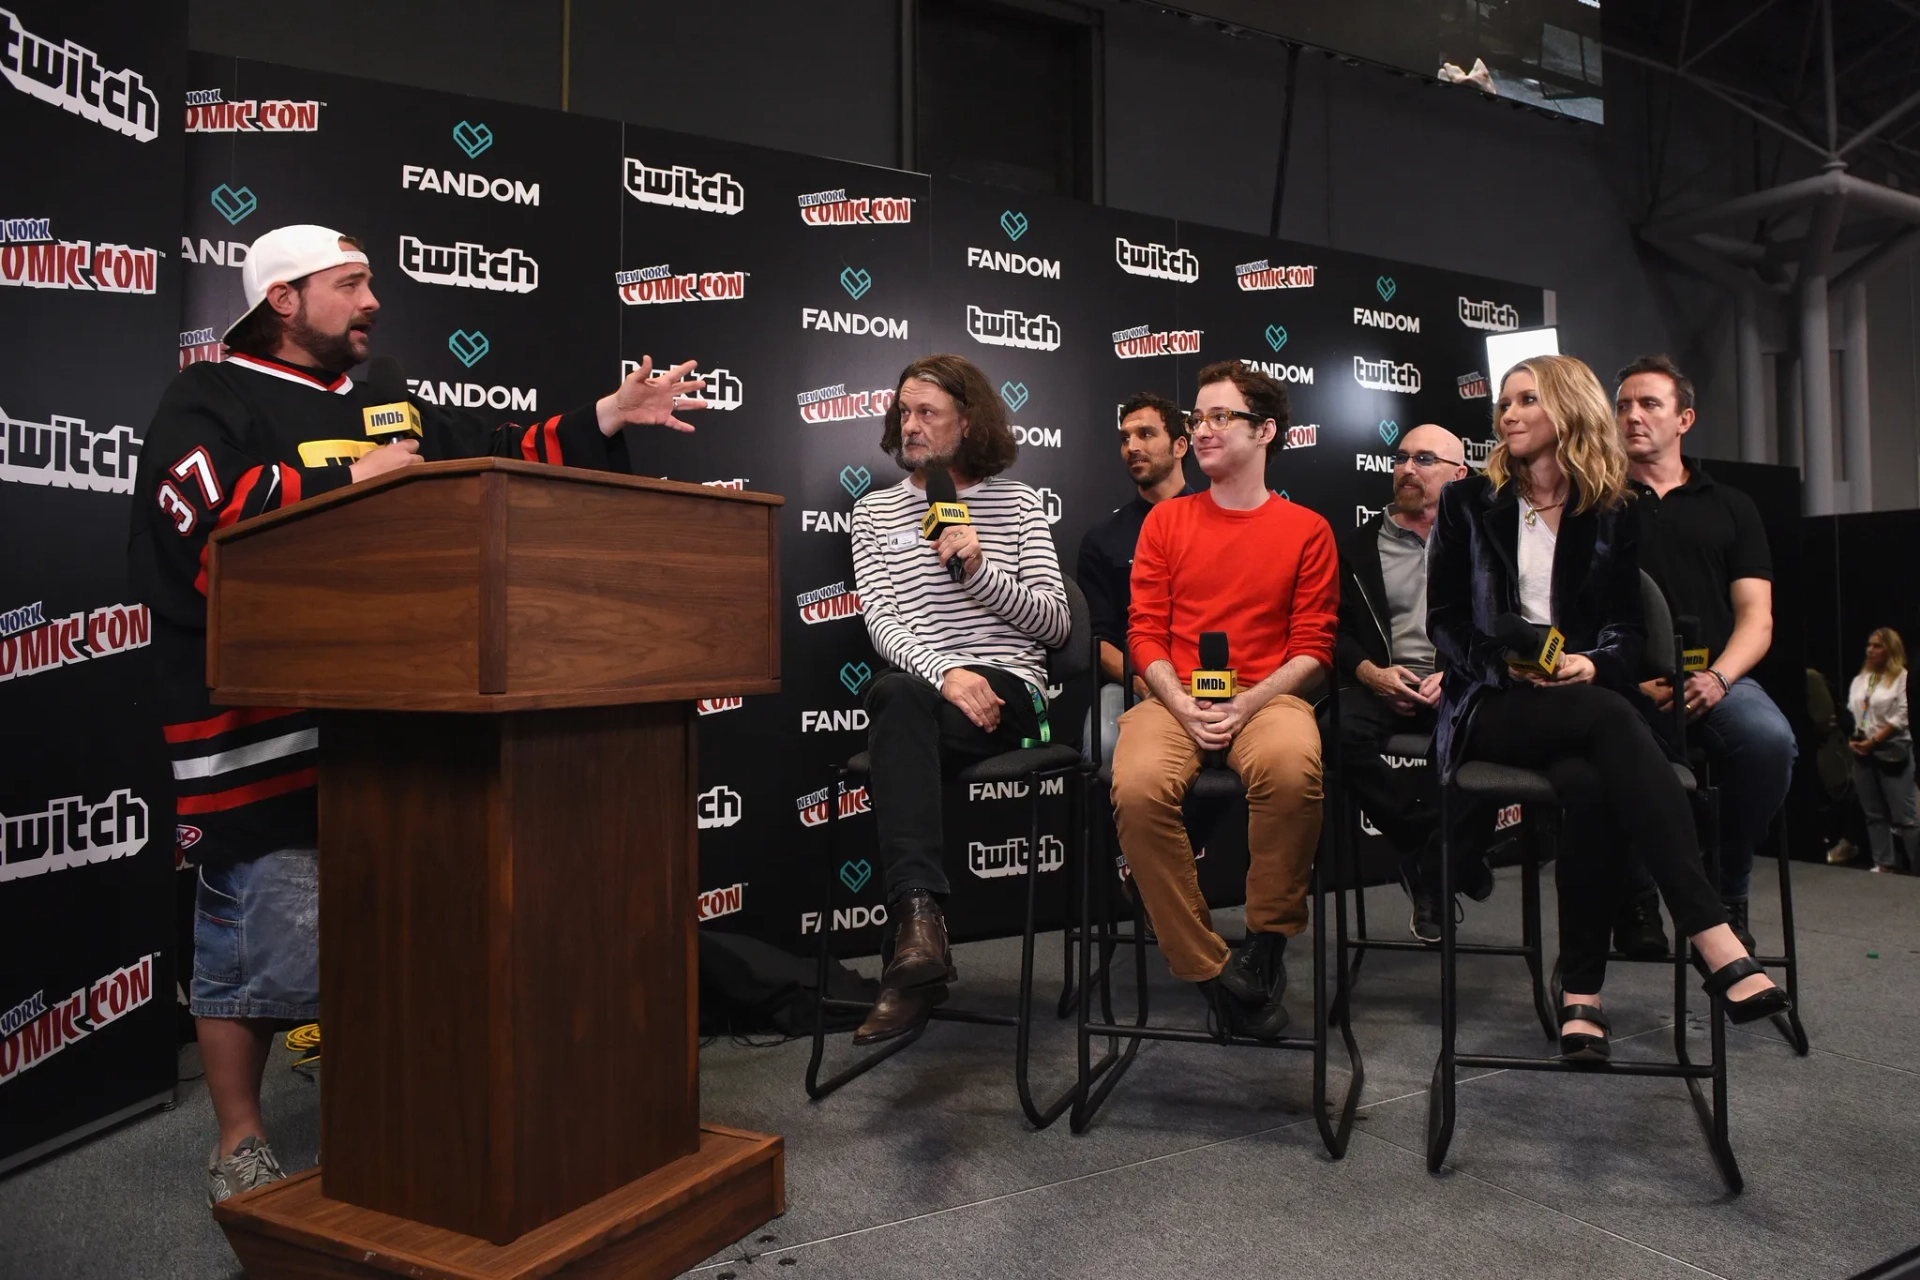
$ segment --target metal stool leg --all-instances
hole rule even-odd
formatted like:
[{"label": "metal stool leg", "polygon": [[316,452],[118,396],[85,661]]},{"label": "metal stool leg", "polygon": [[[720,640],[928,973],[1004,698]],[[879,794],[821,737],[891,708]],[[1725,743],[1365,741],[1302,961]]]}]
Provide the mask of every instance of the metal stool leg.
[{"label": "metal stool leg", "polygon": [[1527,950],[1526,958],[1536,1014],[1547,1038],[1556,1042],[1559,1034],[1557,1012],[1548,991],[1543,971],[1544,964],[1540,869],[1543,861],[1544,832],[1541,828],[1548,816],[1535,805],[1536,813],[1523,815],[1523,851],[1521,897],[1523,944]]},{"label": "metal stool leg", "polygon": [[1800,1000],[1798,987],[1797,941],[1795,928],[1790,869],[1790,841],[1784,810],[1777,820],[1778,835],[1776,847],[1783,942],[1782,968],[1787,992],[1792,1004],[1784,1014],[1775,1014],[1772,1021],[1800,1056],[1808,1056],[1810,1044],[1800,1017]]},{"label": "metal stool leg", "polygon": [[[1035,1103],[1029,1080],[1036,929],[1036,907],[1041,849],[1040,799],[1043,775],[1038,773],[1029,776],[1030,821],[1025,913],[1017,1014],[1015,1080],[1020,1104],[1030,1123],[1038,1130],[1048,1127],[1081,1096],[1078,1079],[1057,1097],[1043,1106]],[[1068,788],[1069,812],[1068,839],[1076,844],[1073,818],[1080,788]],[[1069,870],[1063,861],[1063,871]]]},{"label": "metal stool leg", "polygon": [[[1430,1173],[1437,1173],[1442,1169],[1453,1132],[1455,1119],[1456,1051],[1456,983],[1455,922],[1452,910],[1441,911],[1441,1044],[1429,1090],[1427,1165]],[[1443,781],[1441,788],[1441,903],[1451,903],[1453,857],[1448,789]]]}]

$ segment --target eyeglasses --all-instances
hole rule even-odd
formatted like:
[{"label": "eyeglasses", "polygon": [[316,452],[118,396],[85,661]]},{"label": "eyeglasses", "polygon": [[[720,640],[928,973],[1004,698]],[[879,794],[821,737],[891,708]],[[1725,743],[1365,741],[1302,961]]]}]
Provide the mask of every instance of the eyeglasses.
[{"label": "eyeglasses", "polygon": [[1184,424],[1189,434],[1199,434],[1203,427],[1215,434],[1222,433],[1238,418],[1256,424],[1266,421],[1265,417],[1254,413],[1223,408],[1216,408],[1203,412],[1196,410],[1188,411],[1184,416]]},{"label": "eyeglasses", "polygon": [[1459,466],[1464,464],[1456,460],[1445,459],[1429,449],[1410,454],[1404,451],[1397,451],[1391,455],[1391,463],[1397,468],[1411,462],[1422,468],[1427,468],[1439,465]]}]

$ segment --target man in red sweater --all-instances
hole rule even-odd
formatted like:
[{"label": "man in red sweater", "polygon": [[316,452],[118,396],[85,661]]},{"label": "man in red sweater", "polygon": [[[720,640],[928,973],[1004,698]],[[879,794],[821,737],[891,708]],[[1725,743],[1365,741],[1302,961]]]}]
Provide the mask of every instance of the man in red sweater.
[{"label": "man in red sweater", "polygon": [[[1286,1025],[1284,947],[1308,922],[1307,893],[1322,817],[1320,734],[1307,700],[1331,673],[1338,605],[1337,547],[1326,520],[1267,489],[1264,468],[1288,427],[1290,406],[1283,386],[1235,361],[1203,368],[1195,409],[1187,416],[1193,454],[1212,485],[1202,493],[1160,502],[1147,515],[1133,560],[1128,639],[1133,661],[1154,694],[1121,717],[1113,769],[1113,795],[1121,844],[1173,975],[1200,985],[1221,1025],[1257,1037],[1276,1037]],[[1183,798],[1202,765],[1202,752],[1220,752],[1246,785],[1249,814],[1246,940],[1231,948],[1212,928],[1182,817]],[[1226,632],[1239,693],[1228,701],[1194,700],[1187,691],[1203,632]]]}]

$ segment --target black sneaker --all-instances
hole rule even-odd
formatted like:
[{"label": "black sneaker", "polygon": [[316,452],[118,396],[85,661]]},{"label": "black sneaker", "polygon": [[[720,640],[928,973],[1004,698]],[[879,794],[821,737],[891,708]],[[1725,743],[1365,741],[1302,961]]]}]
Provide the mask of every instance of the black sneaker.
[{"label": "black sneaker", "polygon": [[1475,855],[1467,858],[1456,874],[1456,884],[1460,892],[1475,902],[1485,902],[1491,897],[1495,887],[1494,874],[1485,856]]},{"label": "black sneaker", "polygon": [[1415,939],[1424,943],[1439,943],[1442,937],[1441,900],[1438,888],[1403,867],[1401,874],[1401,883],[1411,903],[1409,930]]},{"label": "black sneaker", "polygon": [[1670,955],[1671,946],[1660,915],[1657,899],[1636,899],[1623,905],[1613,924],[1613,938],[1615,949],[1630,960],[1657,960]]},{"label": "black sneaker", "polygon": [[1241,1006],[1258,1007],[1266,1001],[1266,985],[1256,952],[1256,941],[1261,935],[1254,935],[1232,947],[1225,964],[1214,980],[1223,991]]},{"label": "black sneaker", "polygon": [[1259,1008],[1240,1010],[1235,1028],[1245,1035],[1258,1039],[1278,1038],[1289,1023],[1289,1015],[1282,1002],[1288,981],[1284,958],[1287,936],[1282,934],[1252,934],[1243,945],[1249,954],[1248,969],[1262,980],[1264,991]]},{"label": "black sneaker", "polygon": [[1723,899],[1723,905],[1727,912],[1730,926],[1735,935],[1750,956],[1758,954],[1756,941],[1749,927],[1749,905],[1747,897]]}]

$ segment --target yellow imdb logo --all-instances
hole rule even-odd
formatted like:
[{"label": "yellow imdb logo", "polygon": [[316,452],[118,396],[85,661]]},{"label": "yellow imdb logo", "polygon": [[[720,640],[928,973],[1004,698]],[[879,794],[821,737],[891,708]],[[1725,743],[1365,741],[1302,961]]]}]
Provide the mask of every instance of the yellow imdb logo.
[{"label": "yellow imdb logo", "polygon": [[315,467],[334,465],[350,465],[361,457],[379,447],[373,440],[331,439],[300,442],[298,449],[302,466]]},{"label": "yellow imdb logo", "polygon": [[1229,699],[1235,696],[1235,672],[1231,670],[1194,670],[1190,677],[1190,696],[1196,699]]},{"label": "yellow imdb logo", "polygon": [[404,432],[419,436],[423,433],[418,409],[410,402],[402,401],[363,408],[364,433],[369,437]]},{"label": "yellow imdb logo", "polygon": [[957,502],[936,502],[930,504],[922,521],[921,530],[923,538],[933,538],[939,530],[947,526],[970,524],[970,516],[966,504]]}]

